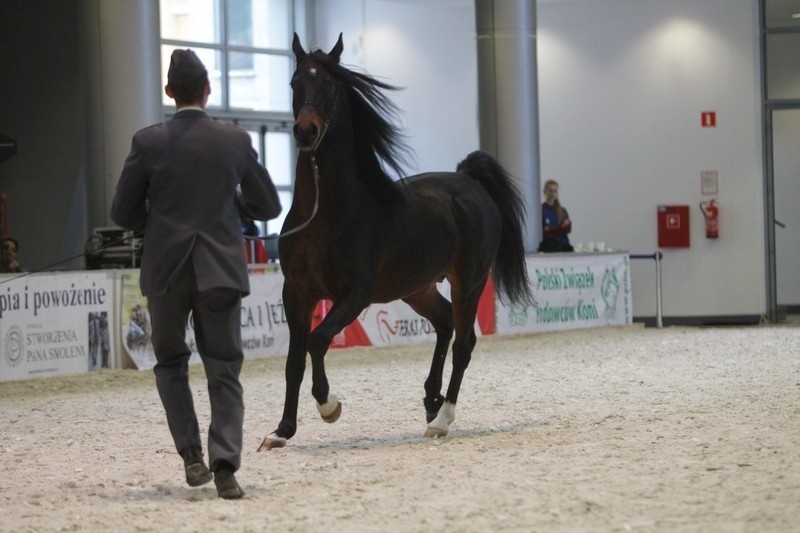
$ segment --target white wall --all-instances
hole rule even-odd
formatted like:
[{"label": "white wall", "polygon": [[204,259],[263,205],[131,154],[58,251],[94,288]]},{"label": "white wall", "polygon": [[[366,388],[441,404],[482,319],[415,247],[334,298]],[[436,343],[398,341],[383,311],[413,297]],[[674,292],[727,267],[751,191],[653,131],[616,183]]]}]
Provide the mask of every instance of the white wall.
[{"label": "white wall", "polygon": [[[765,265],[757,10],[757,0],[563,0],[538,2],[538,32],[541,162],[541,178],[560,181],[562,199],[574,220],[572,242],[604,241],[610,247],[648,254],[657,250],[657,205],[688,204],[691,211],[691,248],[663,250],[664,315],[674,317],[760,315],[766,311]],[[328,50],[341,30],[345,35],[345,63],[357,64],[395,84],[408,87],[393,98],[404,111],[408,134],[419,159],[415,170],[448,169],[478,145],[474,13],[471,1],[324,0],[316,2],[317,46]],[[719,240],[705,240],[699,202],[708,198],[701,195],[700,177],[703,170],[718,171],[721,233]],[[653,316],[656,311],[653,262],[637,261],[631,266],[635,316]],[[717,111],[717,128],[700,128],[700,112]]]},{"label": "white wall", "polygon": [[[539,4],[539,78],[542,181],[553,178],[560,182],[562,199],[573,217],[573,242],[604,241],[610,246],[650,254],[657,248],[657,205],[662,204],[689,204],[691,223],[691,248],[665,249],[663,266],[664,308],[665,316],[758,315],[766,311],[764,222],[758,49],[757,2],[753,0],[602,0]],[[700,177],[705,169],[719,172],[720,239],[705,240],[702,214],[697,206],[703,198]],[[653,315],[655,295],[652,263],[638,262],[632,266],[635,315]],[[717,128],[701,128],[700,113],[705,110],[717,111]]]}]

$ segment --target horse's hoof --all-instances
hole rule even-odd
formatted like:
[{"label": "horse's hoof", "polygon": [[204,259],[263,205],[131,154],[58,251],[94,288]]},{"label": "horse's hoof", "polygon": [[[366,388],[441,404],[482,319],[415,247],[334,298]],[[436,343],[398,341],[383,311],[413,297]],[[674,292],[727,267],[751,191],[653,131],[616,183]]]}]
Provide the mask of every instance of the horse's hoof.
[{"label": "horse's hoof", "polygon": [[334,410],[330,415],[321,417],[326,423],[335,423],[340,417],[342,410],[341,403],[337,402],[336,408]]},{"label": "horse's hoof", "polygon": [[285,447],[287,443],[287,439],[280,437],[275,433],[271,433],[271,434],[265,437],[260,445],[257,450],[258,453],[265,450],[268,451],[274,448],[280,448]]},{"label": "horse's hoof", "polygon": [[329,393],[328,400],[325,404],[317,404],[317,409],[323,420],[328,423],[335,423],[340,417],[342,410],[341,402],[333,395]]},{"label": "horse's hoof", "polygon": [[435,438],[443,437],[447,435],[449,430],[449,426],[455,421],[455,405],[446,401],[434,420],[429,423],[425,434],[426,437]]},{"label": "horse's hoof", "polygon": [[425,436],[429,438],[440,438],[444,437],[448,434],[448,430],[439,428],[431,427],[430,426],[426,429]]}]

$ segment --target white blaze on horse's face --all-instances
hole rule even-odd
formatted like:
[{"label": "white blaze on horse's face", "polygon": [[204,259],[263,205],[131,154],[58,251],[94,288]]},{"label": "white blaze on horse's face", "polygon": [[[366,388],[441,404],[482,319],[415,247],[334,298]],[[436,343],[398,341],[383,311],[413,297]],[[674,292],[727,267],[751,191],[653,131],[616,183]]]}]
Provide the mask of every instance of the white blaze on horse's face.
[{"label": "white blaze on horse's face", "polygon": [[316,62],[300,65],[292,80],[291,85],[293,92],[293,107],[295,115],[295,123],[293,131],[297,146],[302,151],[315,151],[322,140],[334,115],[338,98],[338,91],[335,78],[328,76],[325,67]]}]

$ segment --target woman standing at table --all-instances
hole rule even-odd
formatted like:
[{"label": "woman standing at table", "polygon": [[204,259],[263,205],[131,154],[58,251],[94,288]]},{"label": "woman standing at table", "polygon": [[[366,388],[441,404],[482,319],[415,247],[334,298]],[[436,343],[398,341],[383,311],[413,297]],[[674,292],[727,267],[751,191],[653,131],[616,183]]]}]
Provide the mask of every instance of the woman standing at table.
[{"label": "woman standing at table", "polygon": [[559,184],[554,180],[548,180],[544,186],[543,192],[545,196],[545,200],[542,205],[542,220],[543,238],[539,246],[539,252],[572,252],[573,248],[569,240],[568,235],[571,231],[572,224],[567,211],[561,204],[558,197]]}]

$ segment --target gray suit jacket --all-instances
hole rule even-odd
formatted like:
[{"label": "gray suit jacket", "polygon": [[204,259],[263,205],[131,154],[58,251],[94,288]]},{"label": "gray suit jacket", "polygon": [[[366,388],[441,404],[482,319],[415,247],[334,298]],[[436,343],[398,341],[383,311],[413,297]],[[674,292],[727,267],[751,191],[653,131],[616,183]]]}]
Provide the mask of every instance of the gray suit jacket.
[{"label": "gray suit jacket", "polygon": [[112,220],[125,230],[145,229],[140,284],[144,296],[165,294],[176,277],[190,260],[195,270],[199,291],[222,287],[237,289],[245,295],[250,292],[239,212],[251,218],[264,220],[276,217],[282,211],[277,193],[268,173],[259,162],[246,132],[235,126],[213,121],[202,110],[180,110],[170,121],[151,126],[136,133],[117,186],[110,213]]}]

